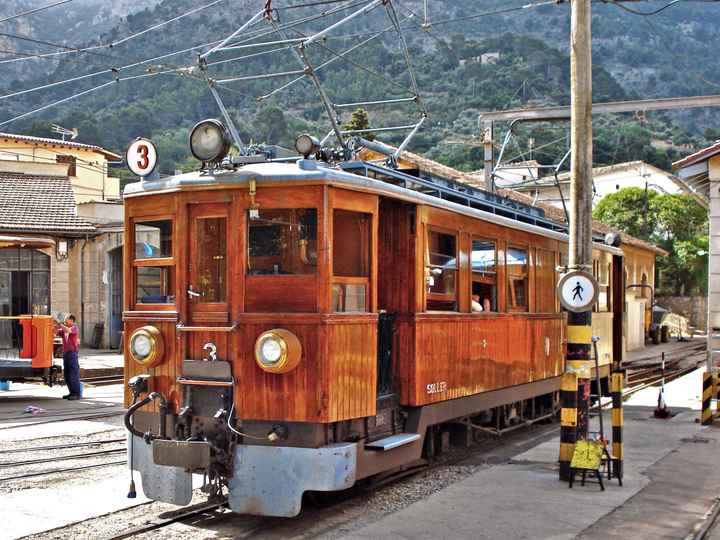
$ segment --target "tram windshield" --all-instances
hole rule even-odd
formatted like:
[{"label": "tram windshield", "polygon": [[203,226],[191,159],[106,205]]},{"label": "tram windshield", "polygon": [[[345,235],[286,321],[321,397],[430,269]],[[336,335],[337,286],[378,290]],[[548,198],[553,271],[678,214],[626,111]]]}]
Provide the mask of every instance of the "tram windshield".
[{"label": "tram windshield", "polygon": [[317,209],[260,209],[258,218],[253,218],[248,212],[248,274],[253,275],[275,275],[314,274],[317,270]]}]

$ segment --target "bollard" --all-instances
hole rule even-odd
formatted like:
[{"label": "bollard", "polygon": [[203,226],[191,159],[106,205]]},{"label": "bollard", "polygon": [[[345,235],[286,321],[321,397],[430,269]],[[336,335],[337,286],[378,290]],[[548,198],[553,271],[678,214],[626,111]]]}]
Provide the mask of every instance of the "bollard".
[{"label": "bollard", "polygon": [[713,418],[720,418],[720,373],[716,372],[714,374],[713,383],[714,393],[716,401],[715,414],[714,412]]},{"label": "bollard", "polygon": [[701,412],[701,425],[708,425],[712,424],[713,418],[712,406],[711,406],[714,393],[714,376],[712,372],[708,371],[703,373],[702,409]]},{"label": "bollard", "polygon": [[578,383],[577,376],[573,373],[566,373],[562,375],[560,392],[561,414],[560,451],[559,457],[560,471],[559,469],[560,480],[570,481],[570,466],[574,452],[577,435],[577,429]]},{"label": "bollard", "polygon": [[622,435],[623,427],[623,407],[622,392],[624,384],[622,371],[611,374],[612,419],[612,468],[614,476],[617,477],[622,485],[624,452]]}]

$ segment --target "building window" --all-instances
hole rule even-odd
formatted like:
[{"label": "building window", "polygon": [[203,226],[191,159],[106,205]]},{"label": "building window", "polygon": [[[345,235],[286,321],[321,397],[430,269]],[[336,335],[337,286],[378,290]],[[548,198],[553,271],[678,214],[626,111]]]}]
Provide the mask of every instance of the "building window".
[{"label": "building window", "polygon": [[457,243],[455,235],[428,230],[428,241],[426,253],[427,295],[426,309],[430,311],[457,311],[457,293],[456,289],[457,277]]},{"label": "building window", "polygon": [[521,248],[509,247],[507,251],[506,265],[508,278],[508,311],[524,312],[528,312],[528,271],[527,250]]},{"label": "building window", "polygon": [[336,312],[363,312],[368,311],[369,305],[371,224],[371,215],[343,210],[333,210],[333,267],[332,290],[332,309]]},{"label": "building window", "polygon": [[77,176],[76,167],[76,157],[71,155],[56,155],[56,162],[59,163],[69,164],[68,171],[67,175],[73,177]]},{"label": "building window", "polygon": [[317,209],[284,209],[268,210],[260,209],[258,218],[252,218],[248,212],[248,274],[253,275],[272,275],[315,274],[317,270]]},{"label": "building window", "polygon": [[141,259],[172,257],[172,228],[173,222],[170,220],[159,220],[155,221],[146,221],[136,222],[135,227],[135,259]]},{"label": "building window", "polygon": [[497,311],[497,254],[495,242],[486,240],[473,239],[471,257],[472,271],[471,312],[488,312]]}]

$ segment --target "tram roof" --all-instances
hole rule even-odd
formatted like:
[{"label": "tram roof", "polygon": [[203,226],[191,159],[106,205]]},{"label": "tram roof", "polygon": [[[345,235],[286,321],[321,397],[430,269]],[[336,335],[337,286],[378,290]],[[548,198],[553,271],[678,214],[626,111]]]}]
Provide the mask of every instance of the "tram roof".
[{"label": "tram roof", "polygon": [[[246,185],[253,179],[257,185],[327,184],[353,190],[369,192],[417,204],[427,205],[498,224],[510,228],[564,241],[568,240],[567,234],[457,203],[380,180],[344,171],[338,168],[329,167],[313,160],[301,160],[293,163],[281,162],[264,162],[245,165],[234,170],[198,171],[152,180],[145,180],[125,185],[124,198],[130,198],[147,195],[181,191]],[[623,250],[594,241],[594,247],[621,256]]]}]

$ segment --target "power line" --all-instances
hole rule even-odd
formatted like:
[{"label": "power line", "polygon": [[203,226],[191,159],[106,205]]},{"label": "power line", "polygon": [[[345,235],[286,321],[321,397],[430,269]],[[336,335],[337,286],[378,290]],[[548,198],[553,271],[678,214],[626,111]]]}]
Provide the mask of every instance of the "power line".
[{"label": "power line", "polygon": [[176,68],[171,70],[162,71],[131,76],[119,78],[96,86],[55,101],[48,104],[21,114],[10,119],[0,122],[0,127],[7,125],[21,119],[75,99],[102,89],[121,81],[139,79],[169,73],[177,72]]},{"label": "power line", "polygon": [[214,6],[227,0],[216,0],[208,4],[192,9],[177,16],[137,32],[131,34],[123,38],[109,43],[94,45],[78,49],[39,54],[29,57],[1,60],[0,64],[10,63],[37,58],[46,58],[69,54],[85,52],[105,48],[112,48],[152,31],[190,15]]},{"label": "power line", "polygon": [[657,9],[650,12],[645,12],[634,9],[626,6],[619,2],[615,0],[600,0],[604,3],[610,4],[622,9],[623,10],[636,15],[645,16],[652,16],[657,14],[672,6],[673,6],[682,1],[683,0],[673,0],[661,7]]},{"label": "power line", "polygon": [[74,0],[62,0],[52,4],[37,8],[33,9],[0,19],[0,23],[28,15],[48,9],[59,5],[66,4]]},{"label": "power line", "polygon": [[173,56],[219,43],[219,41],[209,43],[205,43],[184,49],[135,62],[116,68],[105,68],[101,70],[51,83],[46,84],[0,96],[0,100],[18,96],[61,85],[105,74],[111,74],[147,64]]},{"label": "power line", "polygon": [[[50,46],[63,49],[70,51],[77,51],[81,50],[77,47],[74,47],[35,39],[30,37],[7,33],[0,33],[0,36],[29,42],[42,45]],[[95,55],[115,59],[112,56],[100,53],[96,53],[92,52],[91,54]]]}]

